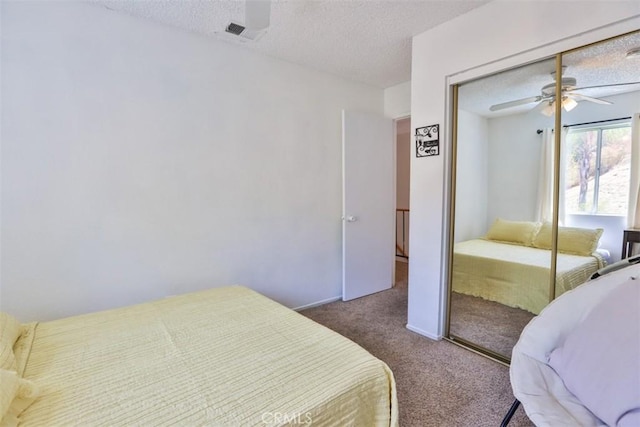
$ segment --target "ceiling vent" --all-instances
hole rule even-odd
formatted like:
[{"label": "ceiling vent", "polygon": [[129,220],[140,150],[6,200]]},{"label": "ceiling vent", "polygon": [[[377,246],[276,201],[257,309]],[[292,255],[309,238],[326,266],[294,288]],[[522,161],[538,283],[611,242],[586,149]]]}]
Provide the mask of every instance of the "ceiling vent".
[{"label": "ceiling vent", "polygon": [[232,22],[226,27],[225,31],[229,33],[233,34],[237,36],[241,35],[241,34],[245,29],[245,27],[239,24],[237,24]]},{"label": "ceiling vent", "polygon": [[259,39],[263,35],[266,33],[266,28],[261,30],[253,30],[242,25],[237,23],[232,22],[227,25],[225,32],[237,37],[239,41],[255,41]]}]

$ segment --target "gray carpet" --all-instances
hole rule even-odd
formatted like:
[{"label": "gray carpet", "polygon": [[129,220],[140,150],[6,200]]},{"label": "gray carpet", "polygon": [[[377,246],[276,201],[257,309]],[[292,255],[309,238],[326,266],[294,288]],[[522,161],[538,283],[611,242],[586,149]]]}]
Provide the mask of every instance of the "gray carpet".
[{"label": "gray carpet", "polygon": [[[351,339],[388,364],[394,373],[397,384],[401,427],[456,426],[498,426],[513,400],[507,367],[446,341],[433,341],[406,329],[407,313],[407,289],[400,278],[393,289],[347,302],[340,301],[302,311],[304,315]],[[532,425],[520,407],[509,425],[515,427]]]},{"label": "gray carpet", "polygon": [[471,296],[461,294],[454,292],[452,296],[451,307],[451,319],[450,332],[457,336],[509,357],[511,356],[511,351],[518,339],[523,328],[535,315],[523,310],[506,306],[498,303]]}]

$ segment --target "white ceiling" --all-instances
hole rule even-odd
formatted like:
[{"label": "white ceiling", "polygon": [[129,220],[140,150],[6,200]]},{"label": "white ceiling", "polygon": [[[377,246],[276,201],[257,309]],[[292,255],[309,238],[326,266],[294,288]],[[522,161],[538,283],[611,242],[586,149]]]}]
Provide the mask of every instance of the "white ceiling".
[{"label": "white ceiling", "polygon": [[[223,41],[273,57],[381,88],[386,88],[411,79],[411,37],[485,4],[491,0],[271,0],[271,23],[266,33],[256,41],[244,41],[223,31],[230,22],[244,23],[245,4],[243,0],[85,0],[120,13],[124,13]],[[541,87],[554,81],[551,72],[555,70],[554,58],[551,58],[467,83],[460,87],[460,108],[487,117],[493,117],[524,112],[536,106],[531,104],[496,112],[489,112],[490,105],[539,95]],[[625,59],[626,51],[640,46],[640,31],[632,34],[572,52],[563,57],[563,64],[567,66],[564,75],[576,78],[578,87],[636,81],[640,81],[640,57]],[[610,95],[640,90],[640,85],[599,89],[587,89],[579,92],[588,96],[605,98]]]},{"label": "white ceiling", "polygon": [[381,88],[385,88],[410,80],[411,60],[411,38],[418,34],[485,4],[488,0],[273,0],[271,7],[271,23],[266,34],[255,42],[242,42],[233,40],[223,31],[230,21],[244,23],[244,1],[238,0],[88,0],[104,7],[192,32],[220,39],[267,55]]}]

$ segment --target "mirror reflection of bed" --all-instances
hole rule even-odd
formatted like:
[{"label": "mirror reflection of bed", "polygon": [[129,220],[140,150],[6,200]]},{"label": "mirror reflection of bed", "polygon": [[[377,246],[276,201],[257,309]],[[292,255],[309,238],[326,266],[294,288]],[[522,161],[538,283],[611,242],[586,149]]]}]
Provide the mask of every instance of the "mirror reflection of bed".
[{"label": "mirror reflection of bed", "polygon": [[[451,309],[455,314],[450,327],[454,334],[479,344],[500,354],[507,355],[516,342],[523,327],[550,302],[551,246],[551,224],[528,221],[514,221],[497,218],[483,237],[456,243],[453,256]],[[558,233],[558,248],[554,296],[556,297],[588,280],[590,276],[605,265],[604,256],[597,249],[603,230],[571,227],[560,227]]]},{"label": "mirror reflection of bed", "polygon": [[[448,338],[478,349],[506,362],[524,326],[554,298],[584,282],[606,262],[620,260],[623,231],[630,227],[627,216],[630,184],[638,174],[631,162],[631,116],[640,112],[640,76],[625,55],[633,46],[640,46],[640,32],[635,32],[562,54],[557,65],[555,56],[457,85],[456,136],[452,182],[453,192],[450,241]],[[555,161],[555,110],[535,97],[554,81],[560,68],[563,79],[576,80],[582,94],[607,101],[593,102],[578,98],[576,105],[562,106],[560,134],[561,160]],[[553,222],[556,217],[559,224],[557,258],[552,259]],[[598,85],[617,84],[615,93]],[[553,211],[556,187],[558,212]],[[510,102],[525,99],[534,100],[529,103]],[[557,171],[559,183],[553,178]]]},{"label": "mirror reflection of bed", "polygon": [[[506,301],[482,296],[491,282],[500,283],[502,279],[490,277],[495,266],[484,267],[482,260],[482,244],[498,243],[484,238],[497,218],[510,221],[535,221],[537,210],[537,188],[541,145],[531,142],[533,135],[524,135],[523,123],[531,122],[527,127],[553,127],[553,119],[528,110],[520,111],[516,114],[492,113],[488,108],[492,102],[483,98],[495,99],[497,92],[503,93],[502,97],[511,96],[509,82],[533,80],[540,86],[550,78],[549,72],[555,69],[555,61],[551,58],[495,76],[491,76],[460,85],[458,92],[458,125],[455,185],[455,211],[453,236],[454,250],[452,262],[449,325],[449,336],[483,348],[507,359],[523,328],[533,316],[530,303],[515,304],[518,294],[514,290]],[[549,277],[541,278],[551,266],[550,257],[538,259],[538,298],[548,302]],[[517,265],[510,265],[510,274],[517,277],[523,275]],[[511,248],[505,244],[507,255]],[[488,87],[494,92],[489,97]],[[508,289],[495,292],[504,294]],[[487,280],[481,279],[489,273]],[[540,309],[538,300],[535,307]]]}]

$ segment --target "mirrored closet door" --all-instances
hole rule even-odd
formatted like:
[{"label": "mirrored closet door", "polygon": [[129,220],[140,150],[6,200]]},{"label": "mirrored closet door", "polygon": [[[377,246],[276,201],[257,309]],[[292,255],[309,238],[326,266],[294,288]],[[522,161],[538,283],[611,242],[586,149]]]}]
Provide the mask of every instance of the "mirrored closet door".
[{"label": "mirrored closet door", "polygon": [[[449,280],[448,338],[506,362],[524,326],[554,298],[582,283],[606,261],[619,259],[620,239],[627,220],[626,214],[631,176],[630,128],[623,124],[637,106],[640,86],[640,64],[632,68],[626,52],[640,46],[640,36],[637,32],[458,85],[454,90],[455,100],[451,214]],[[588,122],[607,120],[596,129]]]}]

